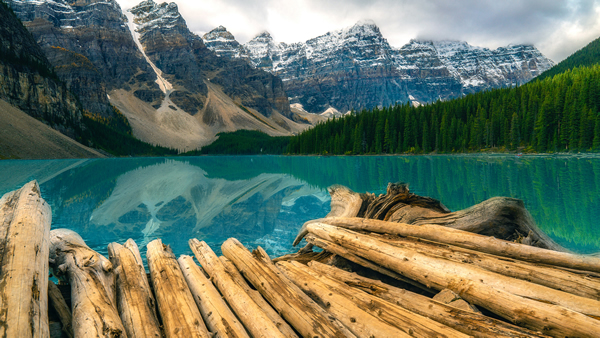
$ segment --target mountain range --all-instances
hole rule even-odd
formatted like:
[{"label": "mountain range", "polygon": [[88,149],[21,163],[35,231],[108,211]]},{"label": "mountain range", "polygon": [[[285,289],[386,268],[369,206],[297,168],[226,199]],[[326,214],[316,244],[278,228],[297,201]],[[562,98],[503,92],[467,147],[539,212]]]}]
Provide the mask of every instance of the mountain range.
[{"label": "mountain range", "polygon": [[222,26],[201,37],[190,31],[176,4],[144,1],[128,10],[123,10],[115,0],[8,0],[1,14],[2,42],[2,99],[72,138],[90,146],[111,152],[110,146],[102,146],[89,134],[97,131],[89,123],[109,126],[98,136],[108,140],[113,131],[129,134],[146,143],[175,149],[181,152],[193,150],[213,142],[219,133],[245,129],[261,131],[272,136],[294,135],[332,116],[338,116],[349,111],[379,107],[410,101],[415,105],[457,97],[483,90],[522,84],[554,65],[531,45],[511,45],[493,50],[472,46],[465,42],[413,40],[401,48],[391,47],[374,23],[367,21],[299,43],[276,43],[268,32],[264,32],[242,45]]},{"label": "mountain range", "polygon": [[311,118],[302,117],[292,112],[281,81],[277,76],[250,66],[246,61],[221,58],[207,48],[200,37],[190,32],[175,3],[157,4],[151,0],[142,2],[128,11],[123,11],[115,0],[89,0],[69,1],[63,0],[21,1],[16,0],[7,2],[31,33],[43,51],[57,75],[79,99],[85,111],[99,118],[108,119],[114,118],[116,108],[126,117],[133,130],[133,135],[143,141],[184,151],[195,149],[212,142],[219,132],[247,129],[259,130],[273,136],[290,135],[309,127]]},{"label": "mountain range", "polygon": [[330,32],[304,42],[294,43],[276,43],[268,32],[263,32],[244,44],[240,44],[225,27],[219,26],[202,37],[206,45],[222,57],[246,59],[256,68],[265,70],[281,77],[292,104],[301,104],[304,109],[312,113],[321,113],[331,109],[344,113],[350,110],[387,106],[410,101],[417,104],[449,99],[492,88],[513,86],[525,83],[554,65],[552,61],[547,58],[532,45],[511,45],[493,50],[475,46],[459,41],[441,41],[413,40],[399,48],[392,47],[384,37],[376,24],[370,21],[362,21],[349,28]]}]

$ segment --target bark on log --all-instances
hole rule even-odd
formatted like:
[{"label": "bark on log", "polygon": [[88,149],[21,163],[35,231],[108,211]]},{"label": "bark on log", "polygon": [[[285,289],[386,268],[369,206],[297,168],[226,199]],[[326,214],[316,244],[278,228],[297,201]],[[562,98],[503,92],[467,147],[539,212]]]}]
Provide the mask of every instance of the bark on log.
[{"label": "bark on log", "polygon": [[175,257],[170,248],[162,243],[161,239],[157,239],[147,244],[147,260],[150,271],[151,279],[164,329],[164,333],[166,337],[184,337],[188,338],[195,337],[209,338],[211,336],[208,331]]},{"label": "bark on log", "polygon": [[506,276],[528,281],[583,297],[600,300],[600,279],[593,278],[559,269],[511,259],[501,258],[497,256],[482,253],[449,245],[426,241],[411,237],[405,238],[394,236],[372,234],[374,238],[395,246],[409,248],[423,254],[431,255],[458,262],[470,264]]},{"label": "bark on log", "polygon": [[322,249],[340,256],[348,260],[364,267],[372,270],[418,288],[432,295],[438,292],[422,284],[395,272],[385,268],[357,255],[350,250],[345,249],[345,248],[334,243],[315,236],[310,234],[306,236],[307,242],[319,247]]},{"label": "bark on log", "polygon": [[304,337],[313,337],[317,336],[330,337],[355,337],[340,321],[330,316],[295,285],[279,272],[264,252],[258,249],[251,253],[237,240],[231,238],[224,242],[221,248],[224,256],[231,260],[238,269],[282,316],[291,325]]},{"label": "bark on log", "polygon": [[113,265],[116,276],[116,288],[117,308],[128,337],[161,337],[160,325],[157,318],[156,309],[156,303],[148,282],[146,272],[142,264],[138,247],[132,239],[129,239],[124,247],[117,243],[113,243],[109,244],[108,249],[109,257]]},{"label": "bark on log", "polygon": [[[494,237],[558,251],[566,251],[538,228],[521,200],[504,197],[495,197],[466,209],[451,213],[445,206],[435,199],[420,196],[410,193],[407,184],[395,184],[389,183],[386,194],[375,197],[373,195],[359,194],[341,186],[335,186],[329,189],[332,200],[332,212],[325,217],[359,217],[369,219],[376,219],[394,222],[419,225],[426,224],[434,224]],[[301,241],[300,235],[294,243]]]},{"label": "bark on log", "polygon": [[257,290],[251,288],[232,262],[224,256],[219,257],[227,272],[232,278],[250,297],[265,313],[286,337],[297,337],[297,335],[288,323],[279,315]]},{"label": "bark on log", "polygon": [[58,229],[50,231],[50,261],[55,275],[60,278],[66,278],[71,286],[71,298],[73,321],[73,329],[75,337],[125,337],[126,333],[116,308],[115,296],[115,276],[111,262],[103,256],[88,247],[78,234],[68,229]]},{"label": "bark on log", "polygon": [[202,267],[211,277],[211,279],[250,334],[254,337],[290,337],[281,332],[279,328],[238,284],[237,284],[216,255],[212,250],[205,242],[201,242],[196,239],[190,239],[189,245]]},{"label": "bark on log", "polygon": [[280,262],[276,265],[283,273],[299,287],[340,320],[355,334],[360,337],[469,337],[440,323],[413,313],[381,299],[359,290],[353,289],[345,284],[331,279],[327,276],[308,269],[299,262]]},{"label": "bark on log", "polygon": [[182,255],[178,260],[180,266],[183,272],[185,278],[203,317],[209,329],[214,337],[221,338],[233,337],[231,338],[250,338],[243,325],[237,319],[231,310],[224,301],[219,292],[206,276],[199,266],[194,262],[192,256]]},{"label": "bark on log", "polygon": [[[408,250],[398,248],[374,239],[369,236],[328,225],[315,223],[308,225],[309,232],[355,251],[359,255],[420,282],[426,283],[439,290],[447,288],[455,292],[469,302],[485,308],[515,323],[521,323],[532,330],[540,330],[546,334],[553,335],[578,336],[592,337],[600,331],[600,321],[598,315],[600,308],[597,301],[568,294],[545,287],[458,264],[454,262],[433,258]],[[553,304],[568,304],[568,308]],[[520,293],[526,297],[517,295],[510,292]],[[596,320],[586,315],[596,316]]]},{"label": "bark on log", "polygon": [[414,237],[456,246],[476,251],[535,263],[539,263],[587,271],[600,272],[600,257],[588,256],[550,250],[512,242],[432,224],[414,225],[359,218],[326,218],[307,222],[300,236],[307,235],[306,227],[313,223],[324,223],[352,230],[398,235],[408,237]]},{"label": "bark on log", "polygon": [[37,181],[31,181],[18,190],[5,194],[0,200],[0,336],[15,337],[49,337],[48,310],[48,298],[47,291],[49,267],[48,263],[49,249],[49,235],[51,220],[51,211],[47,203],[42,199]]},{"label": "bark on log", "polygon": [[52,281],[48,281],[48,297],[50,305],[54,309],[58,316],[62,325],[62,330],[69,338],[73,338],[72,317],[70,309],[65,300],[59,288]]},{"label": "bark on log", "polygon": [[482,338],[511,337],[509,338],[541,337],[541,335],[529,330],[473,312],[461,310],[435,301],[428,297],[388,285],[380,281],[360,276],[335,267],[316,262],[312,262],[307,265],[317,272],[334,279],[400,306],[415,313],[432,319],[467,334]]}]

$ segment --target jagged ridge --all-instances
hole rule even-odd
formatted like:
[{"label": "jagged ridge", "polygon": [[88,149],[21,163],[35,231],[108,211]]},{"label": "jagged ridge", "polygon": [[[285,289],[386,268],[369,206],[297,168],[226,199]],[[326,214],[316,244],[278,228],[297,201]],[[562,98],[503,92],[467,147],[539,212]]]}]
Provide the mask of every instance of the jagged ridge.
[{"label": "jagged ridge", "polygon": [[370,21],[362,21],[348,28],[328,33],[305,42],[289,44],[275,43],[268,32],[263,32],[242,46],[222,26],[210,32],[203,37],[207,46],[222,56],[247,59],[254,67],[264,69],[278,75],[283,79],[289,95],[311,112],[322,112],[331,107],[341,111],[387,105],[408,100],[413,97],[414,101],[429,102],[439,99],[447,99],[482,90],[525,83],[553,65],[552,61],[546,58],[532,45],[511,45],[493,50],[472,46],[465,42],[453,41],[426,41],[412,40],[402,48],[393,48],[382,35],[376,24]]}]

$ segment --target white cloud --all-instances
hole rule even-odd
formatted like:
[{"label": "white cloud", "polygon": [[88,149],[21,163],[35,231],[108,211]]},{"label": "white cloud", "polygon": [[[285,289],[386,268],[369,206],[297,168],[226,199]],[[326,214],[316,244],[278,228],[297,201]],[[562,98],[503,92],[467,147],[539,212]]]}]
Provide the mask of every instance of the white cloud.
[{"label": "white cloud", "polygon": [[[330,31],[350,26],[361,19],[371,19],[377,23],[383,34],[393,46],[400,47],[412,38],[447,39],[465,40],[471,44],[492,48],[513,43],[532,43],[553,60],[559,61],[596,38],[600,36],[600,0],[420,0],[285,0],[178,0],[177,4],[191,31],[204,33],[222,24],[235,35],[238,41],[245,42],[264,30],[269,31],[276,40],[286,42],[304,41]],[[129,8],[140,2],[133,0],[117,0],[123,8]]]}]

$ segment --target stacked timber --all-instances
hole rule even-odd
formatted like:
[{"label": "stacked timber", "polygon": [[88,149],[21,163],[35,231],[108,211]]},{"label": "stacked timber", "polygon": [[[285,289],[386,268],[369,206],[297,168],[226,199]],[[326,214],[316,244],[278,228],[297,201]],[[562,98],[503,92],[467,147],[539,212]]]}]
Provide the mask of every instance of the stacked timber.
[{"label": "stacked timber", "polygon": [[[295,243],[304,239],[309,243],[296,253],[272,260],[261,247],[250,251],[234,238],[223,242],[221,258],[204,242],[191,238],[189,245],[195,257],[184,255],[178,258],[159,238],[147,244],[148,276],[137,244],[131,239],[123,244],[111,243],[108,247],[109,259],[88,247],[79,235],[67,229],[50,230],[50,210],[41,197],[36,183],[32,182],[21,189],[7,194],[0,201],[0,336],[48,336],[48,308],[60,319],[66,337],[429,337],[600,337],[600,257],[574,255],[563,250],[537,229],[520,203],[514,199],[497,198],[452,214],[439,201],[411,194],[405,185],[390,185],[386,195],[357,194],[340,186],[332,187],[332,210],[328,217],[304,223]],[[61,283],[70,285],[70,297],[63,297],[58,286],[46,279],[49,267]],[[478,215],[487,225],[477,224],[473,215]]]}]

